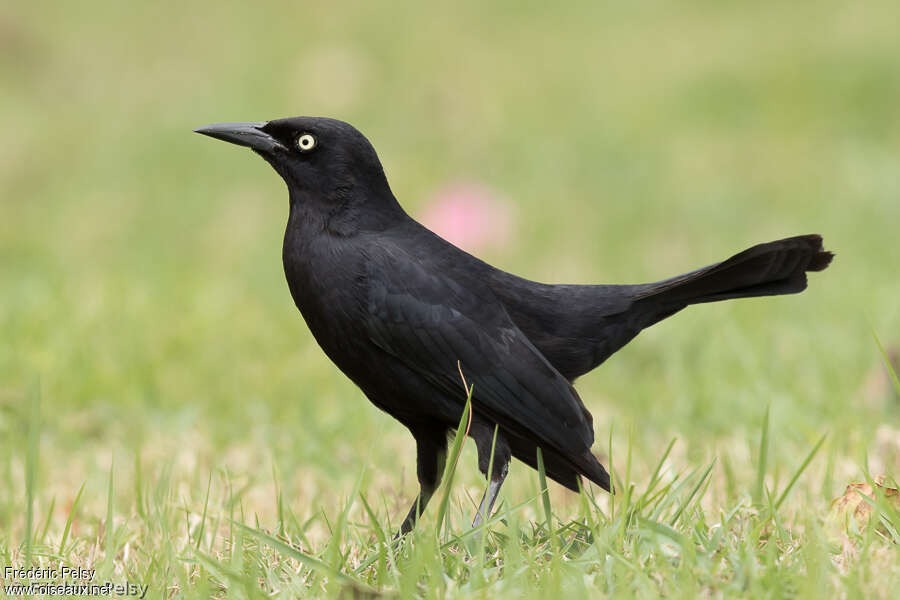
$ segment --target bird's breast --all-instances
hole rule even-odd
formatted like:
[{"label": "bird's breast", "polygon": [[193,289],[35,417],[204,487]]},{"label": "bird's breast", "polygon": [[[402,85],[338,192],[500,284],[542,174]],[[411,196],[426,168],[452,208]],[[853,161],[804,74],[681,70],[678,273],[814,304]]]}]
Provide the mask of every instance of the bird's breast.
[{"label": "bird's breast", "polygon": [[339,362],[341,355],[352,351],[359,346],[362,334],[360,330],[363,305],[366,294],[364,260],[352,243],[326,235],[306,238],[288,233],[285,238],[283,253],[283,263],[285,275],[292,298],[318,343],[335,362]]}]

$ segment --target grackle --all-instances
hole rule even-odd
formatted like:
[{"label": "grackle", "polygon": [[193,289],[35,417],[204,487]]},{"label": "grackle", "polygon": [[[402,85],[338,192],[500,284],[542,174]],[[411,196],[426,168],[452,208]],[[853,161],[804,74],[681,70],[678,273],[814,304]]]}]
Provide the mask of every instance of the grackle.
[{"label": "grackle", "polygon": [[194,130],[198,133],[251,148],[273,167],[288,185],[290,208],[283,246],[283,265],[292,298],[322,350],[374,403],[408,428],[417,443],[417,474],[420,491],[401,526],[401,533],[409,532],[439,484],[449,434],[459,423],[467,396],[459,371],[474,388],[469,435],[476,443],[479,469],[491,478],[474,520],[475,527],[489,515],[513,456],[535,468],[540,448],[548,477],[576,492],[582,476],[610,492],[610,476],[591,451],[594,440],[592,418],[573,387],[574,379],[598,366],[645,328],[693,304],[737,298],[799,293],[807,287],[806,272],[824,270],[832,260],[819,235],[804,235],[756,245],[724,261],[659,282],[633,285],[558,285],[533,282],[495,268],[447,242],[411,218],[395,199],[373,145],[350,124],[327,118],[299,117],[261,122],[214,124]]}]

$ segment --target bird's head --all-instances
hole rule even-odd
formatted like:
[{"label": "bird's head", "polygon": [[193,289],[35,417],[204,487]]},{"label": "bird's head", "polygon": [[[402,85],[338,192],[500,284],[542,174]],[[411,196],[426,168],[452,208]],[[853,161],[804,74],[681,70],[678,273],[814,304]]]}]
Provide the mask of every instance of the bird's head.
[{"label": "bird's head", "polygon": [[370,142],[353,126],[335,119],[315,117],[296,117],[263,122],[239,122],[214,124],[194,129],[198,133],[250,148],[265,159],[285,181],[289,190],[292,208],[313,218],[321,218],[329,228],[345,233],[363,228],[384,227],[392,220],[405,215],[391,192],[376,152]]}]

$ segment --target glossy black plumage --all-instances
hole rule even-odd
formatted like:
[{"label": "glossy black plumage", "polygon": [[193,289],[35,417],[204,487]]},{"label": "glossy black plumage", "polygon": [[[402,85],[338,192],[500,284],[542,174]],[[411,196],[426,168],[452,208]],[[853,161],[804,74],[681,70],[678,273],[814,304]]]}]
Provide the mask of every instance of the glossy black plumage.
[{"label": "glossy black plumage", "polygon": [[806,288],[806,272],[823,270],[832,259],[818,235],[800,236],[757,245],[720,263],[656,283],[637,285],[551,285],[532,282],[498,270],[441,239],[408,216],[394,198],[372,145],[351,125],[331,119],[300,117],[260,123],[231,123],[204,127],[197,132],[252,148],[273,166],[289,186],[290,212],[283,247],[284,270],[295,303],[324,352],[378,406],[407,426],[416,440],[420,494],[400,529],[409,530],[439,482],[448,433],[458,423],[466,396],[459,370],[474,387],[471,435],[477,445],[481,472],[492,473],[491,485],[476,518],[476,523],[489,513],[513,455],[533,467],[540,447],[549,477],[576,491],[580,475],[610,491],[609,475],[590,451],[594,438],[592,419],[572,385],[575,378],[595,368],[642,330],[691,304],[743,297],[797,293]]}]

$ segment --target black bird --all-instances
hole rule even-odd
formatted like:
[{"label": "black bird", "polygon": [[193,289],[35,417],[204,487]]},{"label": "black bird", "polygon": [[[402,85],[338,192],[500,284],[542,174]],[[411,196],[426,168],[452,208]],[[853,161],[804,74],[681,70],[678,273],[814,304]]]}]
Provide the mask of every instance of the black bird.
[{"label": "black bird", "polygon": [[477,446],[479,469],[492,477],[475,518],[475,526],[489,514],[513,456],[535,468],[537,449],[541,449],[547,476],[577,492],[581,475],[610,492],[609,474],[591,452],[594,439],[592,419],[572,385],[574,379],[598,366],[645,328],[693,304],[736,298],[799,293],[807,287],[807,271],[821,271],[833,260],[819,235],[804,235],[756,245],[724,261],[656,283],[633,285],[556,285],[533,282],[499,270],[447,242],[411,218],[395,199],[373,145],[351,125],[334,119],[299,117],[262,122],[213,124],[194,131],[253,149],[269,163],[288,185],[290,209],[283,245],[283,266],[292,297],[323,352],[378,406],[404,424],[416,439],[419,493],[400,529],[409,532],[440,482],[449,433],[459,424],[466,397],[459,370],[474,387],[469,435]]}]

